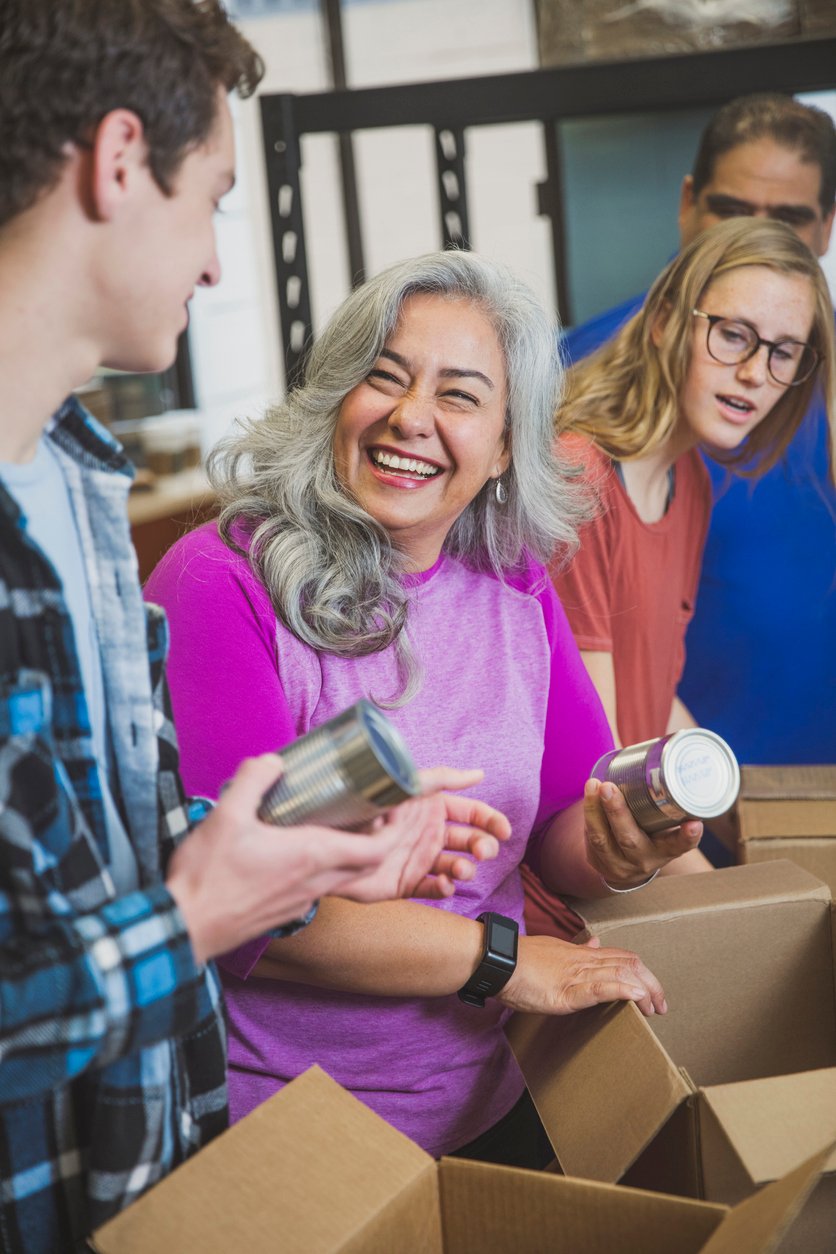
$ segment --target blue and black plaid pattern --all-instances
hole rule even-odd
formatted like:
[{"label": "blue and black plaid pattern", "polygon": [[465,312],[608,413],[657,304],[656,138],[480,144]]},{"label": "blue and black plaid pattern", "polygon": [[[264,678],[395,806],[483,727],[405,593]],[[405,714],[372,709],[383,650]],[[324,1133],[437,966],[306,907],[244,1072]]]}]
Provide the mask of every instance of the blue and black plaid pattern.
[{"label": "blue and black plaid pattern", "polygon": [[17,505],[0,483],[0,1091],[0,1247],[7,1254],[51,1254],[83,1248],[84,1235],[116,1213],[226,1125],[225,1046],[219,990],[214,971],[195,965],[181,916],[162,881],[166,859],[192,822],[178,775],[178,757],[163,674],[167,637],[162,612],[142,605],[125,508],[131,470],[120,449],[73,399],[64,405],[50,434],[66,474],[79,524],[100,638],[117,777],[115,792],[139,865],[141,889],[117,900],[107,865],[107,834],[88,716],[70,622],[54,570],[27,537]]}]

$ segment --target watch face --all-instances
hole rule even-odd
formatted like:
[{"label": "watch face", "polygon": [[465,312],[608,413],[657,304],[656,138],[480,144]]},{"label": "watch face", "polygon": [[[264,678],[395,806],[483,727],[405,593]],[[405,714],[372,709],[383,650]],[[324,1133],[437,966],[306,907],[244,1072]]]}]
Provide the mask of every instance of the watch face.
[{"label": "watch face", "polygon": [[514,959],[515,953],[517,930],[494,919],[491,930],[491,944],[494,951],[505,958]]}]

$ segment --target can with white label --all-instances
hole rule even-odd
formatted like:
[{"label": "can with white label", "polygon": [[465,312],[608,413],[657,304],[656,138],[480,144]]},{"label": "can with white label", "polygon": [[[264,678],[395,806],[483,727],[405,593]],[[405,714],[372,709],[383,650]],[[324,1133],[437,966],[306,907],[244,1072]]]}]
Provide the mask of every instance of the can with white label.
[{"label": "can with white label", "polygon": [[688,819],[709,820],[725,813],[736,801],[740,786],[740,770],[731,747],[718,735],[703,728],[689,728],[652,740],[609,752],[600,758],[591,772],[593,778],[614,783],[620,788],[638,825],[650,834],[675,826]]}]

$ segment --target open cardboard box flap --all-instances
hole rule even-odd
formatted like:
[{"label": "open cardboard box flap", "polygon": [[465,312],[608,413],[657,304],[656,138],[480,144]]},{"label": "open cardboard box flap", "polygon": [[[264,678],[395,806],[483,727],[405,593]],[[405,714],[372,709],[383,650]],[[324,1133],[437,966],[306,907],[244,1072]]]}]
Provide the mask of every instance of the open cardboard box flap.
[{"label": "open cardboard box flap", "polygon": [[180,1254],[231,1254],[235,1252],[368,1250],[391,1254],[391,1245],[376,1242],[375,1233],[382,1214],[390,1208],[403,1209],[403,1223],[415,1224],[416,1250],[441,1251],[435,1163],[422,1149],[371,1112],[321,1070],[313,1067],[214,1141],[95,1234],[93,1248],[103,1254],[146,1254],[150,1249]]},{"label": "open cardboard box flap", "polygon": [[[785,1176],[814,1149],[826,1148],[836,1134],[836,1067],[792,1076],[778,1076],[703,1090],[699,1100],[699,1135],[704,1198],[734,1206],[772,1182]],[[812,1254],[836,1249],[836,1153],[831,1153],[823,1165],[821,1178],[782,1248],[786,1254]]]},{"label": "open cardboard box flap", "polygon": [[[753,1184],[760,1186],[784,1176],[799,1162],[836,1139],[836,1067],[787,1076],[778,1076],[707,1088],[702,1092],[702,1099],[708,1107]],[[823,1167],[824,1172],[836,1172],[836,1154]]]},{"label": "open cardboard box flap", "polygon": [[759,1248],[765,1251],[780,1251],[783,1238],[802,1209],[832,1151],[832,1145],[803,1163],[787,1176],[755,1194],[730,1211],[704,1247],[703,1254],[744,1254]]},{"label": "open cardboard box flap", "polygon": [[[619,1180],[679,1109],[693,1105],[700,1089],[779,1075],[792,1087],[797,1073],[832,1067],[836,1059],[836,1002],[829,888],[789,861],[776,861],[658,881],[631,897],[574,904],[586,923],[585,935],[599,937],[603,945],[636,951],[663,982],[670,1013],[648,1020],[631,1004],[598,1008],[570,1018],[514,1015],[506,1030],[560,1164],[566,1173],[611,1182]],[[694,1130],[687,1153],[693,1153],[693,1184],[673,1190],[699,1195],[699,1157]],[[819,1123],[819,1134],[807,1153],[819,1148],[826,1138]],[[793,1166],[807,1155],[793,1154]]]},{"label": "open cardboard box flap", "polygon": [[257,1109],[95,1234],[91,1247],[101,1254],[146,1254],[151,1249],[190,1254],[386,1254],[466,1254],[478,1248],[483,1254],[540,1254],[546,1248],[580,1254],[670,1254],[765,1254],[776,1249],[816,1181],[827,1152],[820,1154],[737,1209],[595,1183],[453,1159],[434,1160],[314,1067]]},{"label": "open cardboard box flap", "polygon": [[631,1004],[601,1006],[569,1016],[514,1015],[505,1029],[561,1168],[569,1175],[615,1183],[694,1088],[644,1025],[642,1014]]}]

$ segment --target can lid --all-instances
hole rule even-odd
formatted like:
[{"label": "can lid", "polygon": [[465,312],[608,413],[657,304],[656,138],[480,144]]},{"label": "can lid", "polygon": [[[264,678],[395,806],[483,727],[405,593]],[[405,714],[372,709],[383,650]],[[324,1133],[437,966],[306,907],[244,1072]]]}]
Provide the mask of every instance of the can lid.
[{"label": "can lid", "polygon": [[353,785],[378,807],[385,808],[398,804],[420,793],[420,782],[409,751],[401,735],[378,707],[364,698],[356,704],[349,713],[355,714],[358,731],[362,728],[362,735],[354,739],[351,750],[345,745],[342,767],[351,778]]},{"label": "can lid", "polygon": [[667,793],[671,800],[688,814],[696,818],[711,818],[724,814],[734,803],[740,790],[740,771],[735,755],[727,743],[717,734],[702,728],[681,730],[670,737],[663,750],[662,765]]}]

